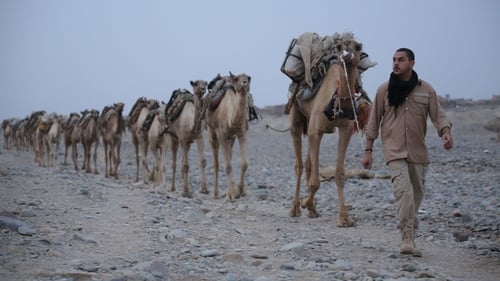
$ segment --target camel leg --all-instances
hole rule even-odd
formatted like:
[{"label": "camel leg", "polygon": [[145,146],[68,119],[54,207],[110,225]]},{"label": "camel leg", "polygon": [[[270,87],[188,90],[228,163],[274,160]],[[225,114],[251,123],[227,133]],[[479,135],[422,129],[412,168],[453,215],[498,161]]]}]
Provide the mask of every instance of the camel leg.
[{"label": "camel leg", "polygon": [[94,146],[93,154],[94,170],[94,174],[99,174],[98,170],[97,169],[97,154],[98,144],[99,144],[98,140],[96,140]]},{"label": "camel leg", "polygon": [[153,183],[153,187],[157,187],[159,182],[159,172],[158,174],[159,166],[159,162],[158,164],[159,159],[156,149],[155,150],[152,146],[151,148],[153,157],[153,166],[151,170],[150,181]]},{"label": "camel leg", "polygon": [[118,176],[118,167],[121,162],[120,152],[121,148],[121,141],[119,141],[116,145],[116,152],[114,156],[114,164],[115,162],[114,171],[114,178],[116,179],[120,178]]},{"label": "camel leg", "polygon": [[183,192],[182,197],[192,198],[192,194],[190,190],[188,176],[189,170],[188,151],[189,153],[190,144],[185,142],[181,144],[182,154],[183,159],[182,160],[182,167],[183,187]]},{"label": "camel leg", "polygon": [[58,153],[60,145],[60,144],[59,140],[56,145],[55,152],[55,156],[56,164],[57,166],[58,160],[57,162],[58,158]]},{"label": "camel leg", "polygon": [[67,163],[67,158],[68,154],[69,146],[66,142],[65,144],[65,148],[64,159],[63,165],[65,165],[66,167]]},{"label": "camel leg", "polygon": [[201,136],[196,140],[199,156],[200,161],[201,177],[201,185],[200,192],[205,194],[209,193],[206,175],[206,160],[204,152],[204,144],[203,139]]},{"label": "camel leg", "polygon": [[166,156],[165,158],[166,151],[166,147],[162,145],[160,148],[159,162],[160,166],[160,185],[164,187],[166,190]]},{"label": "camel leg", "polygon": [[89,162],[90,162],[89,157],[90,159],[90,147],[89,149],[88,144],[85,143],[83,146],[84,148],[84,158],[82,168],[84,170],[88,173],[90,173],[91,172]]},{"label": "camel leg", "polygon": [[148,183],[147,182],[153,179],[152,177],[154,173],[154,171],[149,169],[147,161],[147,156],[148,148],[149,144],[146,144],[144,140],[140,145],[142,149],[141,160],[144,171],[144,182]]},{"label": "camel leg", "polygon": [[[50,167],[50,156],[49,145],[47,141],[45,140],[44,140],[42,145],[43,149],[41,150],[43,151],[42,156],[42,166],[45,167]],[[46,161],[45,159],[46,156]]]},{"label": "camel leg", "polygon": [[109,144],[108,142],[108,173],[109,177],[115,177],[116,163],[115,146],[112,140]]},{"label": "camel leg", "polygon": [[339,128],[339,143],[337,155],[337,161],[335,179],[337,190],[338,197],[339,201],[339,212],[337,226],[341,227],[344,226],[352,226],[354,225],[353,221],[349,218],[349,214],[345,205],[344,186],[346,180],[345,171],[345,158],[346,152],[352,135],[352,131],[353,125],[348,126]]},{"label": "camel leg", "polygon": [[110,154],[108,150],[108,144],[107,142],[103,142],[104,150],[105,169],[105,176],[107,179],[110,175],[109,170],[110,170],[109,163],[110,159],[109,158]]},{"label": "camel leg", "polygon": [[138,182],[139,180],[139,171],[140,167],[139,154],[139,148],[137,139],[134,135],[133,140],[134,150],[135,154],[136,168],[136,177],[135,182]]},{"label": "camel leg", "polygon": [[[294,169],[295,171],[296,181],[295,185],[296,185],[293,202],[292,201],[292,206],[289,212],[289,216],[293,217],[297,217],[301,216],[300,200],[300,196],[301,178],[303,171],[302,148],[302,130],[299,126],[294,127],[293,125],[290,129],[293,145],[294,152],[296,157]],[[291,115],[295,115],[294,111],[292,111]]]},{"label": "camel leg", "polygon": [[54,166],[55,168],[55,156],[56,158],[55,150],[56,152],[55,144],[49,144],[50,149],[49,152],[49,167],[53,168]]},{"label": "camel leg", "polygon": [[230,139],[225,138],[221,138],[222,140],[221,145],[224,158],[224,165],[226,177],[227,185],[226,196],[226,200],[229,202],[233,202],[236,197],[233,183],[232,166],[232,153],[234,141],[234,136]]},{"label": "camel leg", "polygon": [[172,163],[171,167],[172,169],[172,173],[171,192],[174,192],[176,188],[175,186],[176,176],[177,155],[179,144],[177,139],[173,139],[172,137]]},{"label": "camel leg", "polygon": [[240,174],[238,186],[236,196],[234,197],[238,198],[241,196],[246,196],[245,185],[244,179],[248,168],[247,157],[246,153],[247,149],[246,150],[247,142],[246,133],[243,133],[238,139],[239,146],[240,150]]},{"label": "camel leg", "polygon": [[78,156],[77,147],[77,143],[73,142],[71,145],[72,147],[72,158],[74,166],[74,168],[77,172],[79,169],[77,160]]},{"label": "camel leg", "polygon": [[308,133],[308,159],[306,163],[306,173],[309,168],[310,172],[310,176],[307,180],[308,191],[308,195],[301,202],[301,207],[307,208],[309,212],[308,217],[313,218],[319,217],[319,214],[316,209],[316,202],[314,198],[315,194],[319,188],[320,184],[319,177],[319,146],[321,141],[322,135],[320,134]]},{"label": "camel leg", "polygon": [[214,187],[214,193],[213,198],[216,199],[220,198],[218,185],[219,179],[219,157],[218,159],[219,153],[219,143],[217,137],[214,132],[209,132],[209,140],[212,150],[214,161],[214,172],[215,176]]}]

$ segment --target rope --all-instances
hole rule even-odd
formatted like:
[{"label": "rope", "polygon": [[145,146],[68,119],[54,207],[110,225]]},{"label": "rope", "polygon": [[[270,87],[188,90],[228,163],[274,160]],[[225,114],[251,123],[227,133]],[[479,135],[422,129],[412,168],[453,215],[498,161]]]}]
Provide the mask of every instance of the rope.
[{"label": "rope", "polygon": [[[290,130],[290,127],[289,127],[286,129],[277,129],[273,127],[268,124],[260,113],[260,111],[259,113],[256,107],[255,109],[257,113],[260,118],[260,119],[264,120],[265,126],[266,129],[270,129],[274,131],[283,133],[286,132]],[[258,119],[256,119],[256,121],[254,123],[250,122],[252,124],[256,124],[258,123]]]},{"label": "rope", "polygon": [[347,83],[346,82],[348,90],[354,114],[355,122],[358,132],[359,137],[360,135],[360,142],[362,147],[362,151],[364,151],[365,148],[362,136],[362,134],[360,134],[361,130],[360,129],[357,115],[357,111],[355,107],[353,96],[350,86],[348,78],[348,75],[345,61],[342,55],[340,58],[343,64],[344,72]]}]

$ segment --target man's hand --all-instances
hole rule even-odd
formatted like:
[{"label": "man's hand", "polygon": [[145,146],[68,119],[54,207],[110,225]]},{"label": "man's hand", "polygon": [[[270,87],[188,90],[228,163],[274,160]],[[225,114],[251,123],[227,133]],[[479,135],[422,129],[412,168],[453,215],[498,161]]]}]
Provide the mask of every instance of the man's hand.
[{"label": "man's hand", "polygon": [[445,127],[442,129],[442,133],[441,138],[443,142],[443,145],[444,149],[448,150],[452,148],[453,146],[453,139],[451,135],[450,129],[449,127]]},{"label": "man's hand", "polygon": [[364,169],[371,169],[372,163],[372,151],[368,151],[370,150],[364,152],[364,156],[361,162],[363,166]]}]

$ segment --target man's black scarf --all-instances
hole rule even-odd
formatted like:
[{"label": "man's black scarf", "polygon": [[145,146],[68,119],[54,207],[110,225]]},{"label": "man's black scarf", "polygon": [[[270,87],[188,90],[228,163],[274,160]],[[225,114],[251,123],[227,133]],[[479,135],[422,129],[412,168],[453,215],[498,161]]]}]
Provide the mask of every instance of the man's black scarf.
[{"label": "man's black scarf", "polygon": [[389,105],[393,106],[397,109],[398,106],[404,103],[404,102],[408,96],[416,86],[419,80],[418,76],[416,72],[412,70],[412,74],[409,81],[402,81],[393,73],[391,73],[388,88],[388,95]]}]

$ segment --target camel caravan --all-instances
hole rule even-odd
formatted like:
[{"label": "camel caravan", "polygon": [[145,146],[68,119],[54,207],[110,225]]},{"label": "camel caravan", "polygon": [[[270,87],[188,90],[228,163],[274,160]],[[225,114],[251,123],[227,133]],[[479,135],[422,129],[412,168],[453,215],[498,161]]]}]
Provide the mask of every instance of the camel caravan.
[{"label": "camel caravan", "polygon": [[[223,197],[230,202],[246,195],[245,179],[249,165],[247,155],[249,122],[259,118],[250,91],[251,77],[244,73],[236,75],[230,72],[225,76],[218,74],[208,82],[204,80],[190,80],[192,90],[178,89],[173,91],[167,102],[141,97],[132,105],[128,115],[124,115],[125,104],[120,102],[104,106],[103,110],[87,109],[64,116],[56,113],[48,114],[42,110],[33,112],[24,119],[11,118],[3,120],[4,150],[33,151],[36,164],[49,168],[58,168],[58,153],[61,138],[64,144],[63,166],[73,165],[74,171],[99,174],[97,159],[103,159],[105,177],[115,179],[125,176],[120,171],[122,139],[127,131],[130,135],[135,157],[135,175],[127,175],[136,182],[150,184],[155,188],[168,188],[167,177],[167,163],[171,168],[170,192],[176,192],[177,156],[180,148],[180,173],[182,181],[182,197],[193,198],[193,188],[203,194],[210,194],[206,173],[207,161],[205,155],[205,135],[213,157],[214,180],[212,196],[216,199]],[[339,201],[338,226],[350,226],[354,224],[348,213],[344,197],[344,187],[346,176],[344,161],[347,147],[354,132],[362,131],[368,119],[371,102],[362,85],[362,73],[375,65],[362,50],[362,45],[351,32],[321,37],[315,33],[307,32],[292,40],[280,70],[291,79],[288,98],[283,112],[289,117],[291,140],[296,157],[295,164],[296,183],[294,196],[289,214],[293,217],[301,215],[301,208],[308,209],[308,217],[319,217],[314,196],[320,186],[319,163],[319,150],[323,135],[338,132],[339,137],[335,176]],[[195,175],[190,174],[189,149],[194,142],[197,146],[199,173]],[[239,177],[234,179],[232,163],[234,145],[237,140],[239,149]],[[222,195],[219,188],[220,155],[223,159],[226,192]],[[299,198],[304,168],[308,193],[304,199]],[[304,165],[302,157],[302,136],[307,136],[307,152]],[[192,176],[199,177],[199,186],[192,188]],[[102,141],[102,155],[98,157],[99,145]],[[71,165],[68,161],[68,153],[71,147]]]}]

